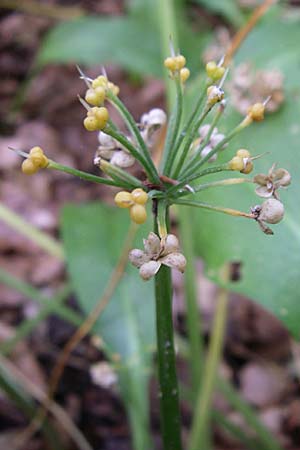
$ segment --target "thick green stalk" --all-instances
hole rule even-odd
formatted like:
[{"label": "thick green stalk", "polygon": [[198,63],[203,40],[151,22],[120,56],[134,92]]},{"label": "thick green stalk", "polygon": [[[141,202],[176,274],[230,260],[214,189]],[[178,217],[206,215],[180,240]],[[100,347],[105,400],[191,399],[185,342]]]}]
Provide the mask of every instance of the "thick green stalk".
[{"label": "thick green stalk", "polygon": [[193,219],[192,217],[193,211],[183,206],[180,210],[180,233],[182,250],[188,262],[185,272],[184,282],[185,290],[187,329],[189,341],[189,359],[191,374],[192,388],[193,398],[195,399],[198,392],[201,381],[203,354],[203,343],[201,337],[201,323],[200,312],[198,307],[197,296],[195,261],[195,257],[192,224]]},{"label": "thick green stalk", "polygon": [[59,242],[54,239],[27,222],[20,216],[11,210],[3,204],[0,204],[0,220],[4,221],[10,227],[32,241],[44,250],[53,256],[61,260],[64,259],[62,247]]},{"label": "thick green stalk", "polygon": [[[171,272],[169,267],[162,265],[155,277],[156,318],[157,340],[157,349],[159,384],[160,414],[161,418],[161,430],[164,450],[181,450],[180,418],[178,385],[176,371],[173,329]],[[157,223],[155,223],[155,230],[157,231]]]},{"label": "thick green stalk", "polygon": [[[196,403],[196,407],[194,415],[190,439],[189,450],[206,450],[207,429],[208,430],[211,417],[211,408],[217,375],[218,366],[220,361],[224,338],[225,327],[227,314],[228,295],[228,291],[224,289],[221,289],[218,296],[211,337],[209,348],[203,375],[203,380]],[[226,274],[224,278],[228,280],[228,275]],[[229,268],[226,268],[227,273]]]}]

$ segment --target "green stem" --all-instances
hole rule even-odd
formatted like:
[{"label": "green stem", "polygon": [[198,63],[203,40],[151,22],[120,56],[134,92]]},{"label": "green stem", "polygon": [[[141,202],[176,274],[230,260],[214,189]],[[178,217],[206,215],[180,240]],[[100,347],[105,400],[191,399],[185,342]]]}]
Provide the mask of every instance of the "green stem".
[{"label": "green stem", "polygon": [[119,142],[119,143],[127,149],[137,161],[139,161],[142,166],[147,171],[151,170],[150,169],[148,163],[145,159],[143,155],[137,150],[136,149],[127,138],[125,135],[123,135],[116,130],[110,127],[106,127],[105,129],[105,133],[109,135]]},{"label": "green stem", "polygon": [[[196,179],[201,177],[204,176],[217,173],[222,171],[226,171],[230,170],[227,163],[221,165],[210,167],[198,173],[187,179],[185,179],[181,181],[177,184],[168,189],[167,193],[169,197],[170,196],[174,193],[175,195],[178,191],[178,190],[184,187],[189,183],[190,183]],[[187,191],[188,193],[191,191]]]},{"label": "green stem", "polygon": [[64,258],[62,247],[59,242],[54,239],[27,222],[17,214],[11,210],[3,204],[0,204],[0,219],[13,229],[32,241],[40,247],[51,255],[61,260],[65,259]]},{"label": "green stem", "polygon": [[[219,187],[228,186],[245,183],[253,183],[253,179],[241,178],[230,178],[226,179],[213,182],[200,184],[192,187],[195,193],[198,193],[204,190],[206,190],[215,187]],[[182,197],[187,195],[191,195],[191,193],[190,192],[186,190],[186,191],[178,193],[178,197]]]},{"label": "green stem", "polygon": [[142,183],[135,177],[124,170],[114,165],[103,159],[101,159],[99,164],[99,168],[105,173],[115,180],[116,183],[118,183],[118,186],[122,186],[129,190],[138,187],[143,187]]},{"label": "green stem", "polygon": [[186,179],[194,175],[197,170],[211,158],[215,154],[219,151],[233,138],[246,127],[251,124],[251,121],[247,115],[246,118],[239,124],[221,141],[204,157],[199,160],[199,155],[195,154],[191,159],[187,166],[185,168],[183,175]]},{"label": "green stem", "polygon": [[73,175],[87,181],[102,184],[119,187],[124,187],[125,189],[128,187],[128,183],[124,183],[122,180],[116,181],[101,177],[81,171],[67,166],[62,165],[51,160],[50,159],[47,169],[53,169]]},{"label": "green stem", "polygon": [[[177,51],[178,45],[178,40],[176,22],[176,14],[173,0],[156,0],[157,14],[157,18],[160,24],[160,32],[162,52],[164,57],[170,56],[170,40]],[[174,85],[170,80],[169,75],[167,70],[164,70],[164,74],[165,82],[167,93],[167,101],[168,111],[171,111],[174,103],[175,92]]]},{"label": "green stem", "polygon": [[[196,403],[196,407],[194,415],[190,439],[189,450],[195,450],[204,449],[207,436],[207,431],[209,428],[209,424],[211,417],[211,408],[217,374],[218,367],[220,360],[222,351],[227,313],[228,297],[228,291],[222,288],[219,292],[213,325],[211,339],[203,375],[203,380]],[[230,267],[226,267],[226,271],[227,273]],[[228,274],[223,278],[228,279]]]},{"label": "green stem", "polygon": [[193,398],[195,399],[198,392],[201,381],[203,354],[203,343],[201,337],[201,323],[200,312],[198,307],[197,296],[195,261],[195,257],[193,235],[192,225],[193,217],[189,208],[181,207],[179,218],[180,220],[180,233],[182,250],[188,262],[185,272],[184,282],[185,292],[186,309],[187,329],[189,341],[189,353]]},{"label": "green stem", "polygon": [[166,142],[164,150],[165,163],[163,171],[164,175],[169,176],[173,166],[176,156],[176,152],[174,146],[179,130],[182,114],[182,107],[183,99],[181,82],[178,76],[175,81],[176,85],[176,104],[173,110],[169,121]]},{"label": "green stem", "polygon": [[148,176],[150,181],[157,184],[160,184],[159,176],[151,157],[149,150],[146,145],[143,139],[134,119],[121,100],[110,91],[108,94],[108,98],[115,107],[120,113],[129,129],[135,138],[139,146],[144,157],[144,161],[143,165]]},{"label": "green stem", "polygon": [[176,204],[190,206],[211,210],[233,216],[242,217],[253,219],[255,217],[251,214],[245,213],[241,211],[229,208],[219,207],[220,206],[215,206],[202,202],[195,201],[186,199],[180,200],[182,199],[174,199],[173,204]]},{"label": "green stem", "polygon": [[[155,278],[156,316],[157,338],[158,366],[160,407],[161,424],[161,428],[164,450],[181,450],[180,416],[178,386],[176,371],[173,329],[171,273],[170,268],[162,265]],[[157,223],[155,223],[155,229],[157,233]]]},{"label": "green stem", "polygon": [[[205,118],[211,110],[214,105],[212,105],[206,104],[206,105],[198,120],[196,122],[187,136],[187,139],[184,147],[182,151],[178,162],[175,169],[172,173],[172,178],[177,179],[178,176],[181,171],[189,151],[192,143],[199,128]],[[197,156],[196,154],[195,157]],[[184,174],[185,176],[185,171]]]},{"label": "green stem", "polygon": [[[210,127],[206,136],[202,143],[201,143],[197,149],[195,149],[192,156],[197,155],[195,154],[199,155],[203,149],[207,146],[209,142],[213,132],[218,122],[224,111],[224,106],[221,104],[218,109],[211,123]],[[183,168],[182,171],[183,173],[185,170],[185,168]]]}]

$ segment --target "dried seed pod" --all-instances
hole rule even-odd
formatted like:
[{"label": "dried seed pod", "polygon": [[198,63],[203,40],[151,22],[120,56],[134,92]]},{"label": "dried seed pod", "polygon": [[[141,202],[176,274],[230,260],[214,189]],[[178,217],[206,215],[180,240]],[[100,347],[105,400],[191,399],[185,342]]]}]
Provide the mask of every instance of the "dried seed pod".
[{"label": "dried seed pod", "polygon": [[130,154],[122,150],[118,151],[115,151],[112,156],[110,160],[110,163],[121,168],[128,168],[134,165],[135,161],[134,157]]},{"label": "dried seed pod", "polygon": [[140,269],[139,273],[143,280],[148,280],[152,277],[157,273],[161,266],[161,264],[159,261],[155,261],[151,260],[151,261],[144,263],[140,268]]},{"label": "dried seed pod", "polygon": [[178,239],[175,235],[171,234],[168,234],[165,239],[164,244],[163,255],[167,255],[174,252],[178,252],[179,248],[179,243]]},{"label": "dried seed pod", "polygon": [[146,254],[152,257],[157,257],[159,254],[161,250],[160,241],[159,237],[154,233],[152,232],[150,232],[147,239],[144,239],[143,242]]},{"label": "dried seed pod", "polygon": [[279,223],[282,219],[284,215],[284,205],[278,200],[274,198],[270,198],[262,203],[259,215],[258,220],[272,224],[274,224]]},{"label": "dried seed pod", "polygon": [[178,270],[183,273],[185,271],[186,265],[186,259],[183,254],[182,254],[178,252],[176,253],[171,253],[159,259],[160,262],[165,265]]},{"label": "dried seed pod", "polygon": [[142,250],[138,249],[134,249],[130,251],[129,256],[129,260],[135,267],[140,268],[144,263],[148,261],[148,258],[146,254]]}]

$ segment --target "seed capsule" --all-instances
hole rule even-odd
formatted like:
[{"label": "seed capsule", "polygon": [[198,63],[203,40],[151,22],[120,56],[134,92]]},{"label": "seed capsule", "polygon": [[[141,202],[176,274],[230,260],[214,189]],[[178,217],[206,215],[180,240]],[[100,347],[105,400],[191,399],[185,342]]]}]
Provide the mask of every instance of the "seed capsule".
[{"label": "seed capsule", "polygon": [[142,224],[146,222],[147,218],[147,213],[145,208],[143,205],[135,204],[130,208],[130,216],[133,222],[137,223],[138,224]]},{"label": "seed capsule", "polygon": [[249,158],[251,155],[249,151],[245,149],[240,149],[236,152],[236,156],[243,158]]},{"label": "seed capsule", "polygon": [[243,158],[242,158],[238,156],[234,156],[229,162],[229,169],[231,170],[238,171],[242,171],[244,168],[244,163]]},{"label": "seed capsule", "polygon": [[278,200],[273,198],[269,198],[269,199],[263,202],[259,216],[259,221],[264,221],[271,224],[275,224],[281,221],[284,215],[284,205]]},{"label": "seed capsule", "polygon": [[145,205],[148,199],[148,195],[143,189],[139,188],[135,189],[130,193],[134,202],[140,205]]},{"label": "seed capsule", "polygon": [[265,108],[264,104],[260,103],[256,103],[250,107],[248,111],[248,115],[255,121],[262,121],[264,118],[264,114]]},{"label": "seed capsule", "polygon": [[25,159],[22,164],[21,168],[23,173],[27,175],[30,175],[34,174],[38,171],[39,167],[33,163],[34,162],[29,159]]},{"label": "seed capsule", "polygon": [[122,192],[118,192],[115,197],[114,200],[117,206],[121,208],[128,208],[132,206],[133,204],[132,196],[131,193],[124,191],[120,191]]}]

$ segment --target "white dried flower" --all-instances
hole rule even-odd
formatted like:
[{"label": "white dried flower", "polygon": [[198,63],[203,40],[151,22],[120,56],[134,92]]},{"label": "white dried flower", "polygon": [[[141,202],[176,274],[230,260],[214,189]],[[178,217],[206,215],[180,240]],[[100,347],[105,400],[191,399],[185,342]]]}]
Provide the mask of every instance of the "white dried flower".
[{"label": "white dried flower", "polygon": [[98,135],[99,146],[95,154],[94,164],[98,161],[98,157],[102,158],[108,161],[112,164],[121,168],[128,168],[134,165],[135,161],[134,157],[118,142],[110,136],[101,131],[100,131]]},{"label": "white dried flower", "polygon": [[140,275],[143,280],[148,280],[155,275],[163,264],[169,267],[174,268],[182,272],[184,272],[186,265],[186,260],[183,254],[179,253],[179,244],[176,235],[168,234],[162,241],[155,233],[151,232],[146,240],[144,238],[144,251],[137,249],[133,249],[129,254],[129,259],[132,264],[139,269]]},{"label": "white dried flower", "polygon": [[154,133],[159,129],[166,123],[167,119],[166,113],[162,109],[158,108],[155,108],[146,113],[142,115],[140,121],[141,133],[143,138],[147,145],[152,146],[154,142]]},{"label": "white dried flower", "polygon": [[[223,140],[225,136],[221,133],[219,133],[217,128],[215,127],[212,131],[209,141],[208,141],[206,146],[202,149],[201,154],[202,157],[204,157],[208,154]],[[206,138],[208,134],[210,129],[210,125],[209,124],[205,124],[200,127],[198,131],[200,136],[200,143],[204,141]],[[216,153],[208,160],[210,162],[214,162],[217,158],[217,153]],[[221,151],[225,148],[227,144],[226,144],[222,147]]]}]

